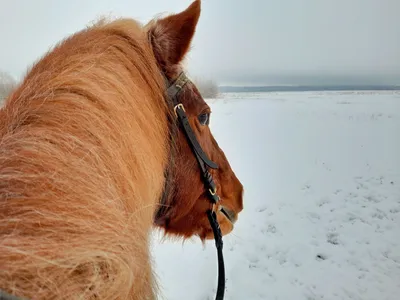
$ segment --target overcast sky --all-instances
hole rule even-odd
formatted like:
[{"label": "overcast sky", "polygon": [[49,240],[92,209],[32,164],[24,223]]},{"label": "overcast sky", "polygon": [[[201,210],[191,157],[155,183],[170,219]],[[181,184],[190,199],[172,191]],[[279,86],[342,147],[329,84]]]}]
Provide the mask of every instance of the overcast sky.
[{"label": "overcast sky", "polygon": [[[355,76],[384,82],[400,80],[400,0],[202,0],[202,13],[188,62],[190,74],[215,79],[221,84],[266,84],[293,81],[306,77],[312,80],[324,77],[340,78],[348,76]],[[192,0],[67,0],[2,0],[0,12],[0,32],[2,39],[0,53],[0,68],[16,77],[23,75],[27,67],[31,64],[59,40],[80,29],[101,15],[110,15],[132,17],[146,22],[155,15],[165,12],[178,12],[186,8]]]}]

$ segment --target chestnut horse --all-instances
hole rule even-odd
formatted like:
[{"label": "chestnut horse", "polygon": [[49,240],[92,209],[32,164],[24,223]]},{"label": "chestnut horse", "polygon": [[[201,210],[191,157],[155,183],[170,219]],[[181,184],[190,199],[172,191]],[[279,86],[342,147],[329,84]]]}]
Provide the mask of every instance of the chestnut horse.
[{"label": "chestnut horse", "polygon": [[[210,109],[193,84],[186,80],[182,69],[182,62],[190,46],[200,15],[200,1],[195,1],[181,13],[155,19],[143,27],[135,20],[125,19],[99,22],[69,37],[57,45],[32,66],[21,83],[8,97],[0,113],[0,289],[10,294],[31,299],[156,299],[158,291],[152,268],[149,244],[153,225],[164,229],[166,234],[186,238],[198,236],[203,240],[214,237],[206,213],[210,208],[209,192],[219,191],[220,201],[213,207],[223,235],[230,233],[242,207],[243,187],[232,170],[227,159],[210,132]],[[186,113],[188,123],[207,157],[218,165],[218,169],[209,169],[216,186],[211,191],[206,190],[198,160],[174,114],[178,111]],[[179,94],[172,95],[180,102],[179,107],[175,106],[167,92],[168,86],[181,87]],[[173,83],[186,82],[184,87]]]}]

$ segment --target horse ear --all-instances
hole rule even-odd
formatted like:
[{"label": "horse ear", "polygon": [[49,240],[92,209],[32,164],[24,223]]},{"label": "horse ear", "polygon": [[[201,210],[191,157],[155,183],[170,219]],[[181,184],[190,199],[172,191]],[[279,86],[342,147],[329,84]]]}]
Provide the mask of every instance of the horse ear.
[{"label": "horse ear", "polygon": [[200,14],[201,8],[201,0],[196,0],[185,10],[180,13],[171,15],[151,22],[147,25],[148,29],[148,32],[152,47],[158,62],[163,69],[164,72],[167,72],[169,68],[179,64],[183,59],[188,51],[193,38]]}]

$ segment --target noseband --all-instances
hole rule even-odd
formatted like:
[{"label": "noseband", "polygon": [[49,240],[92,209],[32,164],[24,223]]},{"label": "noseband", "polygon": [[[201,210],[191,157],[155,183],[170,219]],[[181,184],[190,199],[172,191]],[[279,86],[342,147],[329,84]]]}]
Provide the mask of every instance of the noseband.
[{"label": "noseband", "polygon": [[216,300],[221,300],[224,298],[225,286],[225,271],[223,255],[223,247],[222,234],[217,219],[215,207],[220,199],[217,193],[217,188],[212,176],[207,168],[218,169],[218,165],[214,162],[210,160],[206,154],[202,149],[191,127],[183,105],[179,100],[179,96],[185,85],[190,81],[183,71],[174,82],[168,87],[167,92],[169,98],[173,104],[175,116],[176,116],[181,129],[182,129],[191,148],[197,160],[201,173],[202,180],[209,200],[212,208],[206,212],[208,219],[213,231],[218,259],[218,285],[216,297]]}]

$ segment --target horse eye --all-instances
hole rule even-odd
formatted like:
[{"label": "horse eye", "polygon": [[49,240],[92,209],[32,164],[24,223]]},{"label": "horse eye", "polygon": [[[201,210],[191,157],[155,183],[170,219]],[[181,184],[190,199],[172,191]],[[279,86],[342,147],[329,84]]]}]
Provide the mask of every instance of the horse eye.
[{"label": "horse eye", "polygon": [[209,115],[208,113],[204,113],[200,115],[199,114],[198,119],[201,125],[208,125],[209,123]]}]

